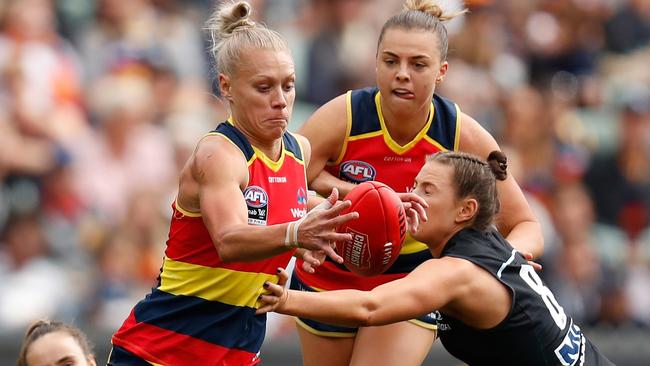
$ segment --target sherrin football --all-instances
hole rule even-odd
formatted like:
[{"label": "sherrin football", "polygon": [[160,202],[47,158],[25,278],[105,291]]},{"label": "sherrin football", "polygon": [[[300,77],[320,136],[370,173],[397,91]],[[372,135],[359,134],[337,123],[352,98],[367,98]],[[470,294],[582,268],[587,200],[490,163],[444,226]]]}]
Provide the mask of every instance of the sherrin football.
[{"label": "sherrin football", "polygon": [[358,185],[344,198],[351,201],[351,207],[341,214],[357,211],[360,217],[340,225],[336,230],[341,233],[350,233],[353,239],[349,241],[336,243],[338,253],[343,257],[345,267],[357,274],[364,276],[371,276],[380,274],[387,270],[397,259],[404,241],[407,229],[406,217],[401,201],[395,192],[389,187],[382,183],[374,181],[368,181]]}]

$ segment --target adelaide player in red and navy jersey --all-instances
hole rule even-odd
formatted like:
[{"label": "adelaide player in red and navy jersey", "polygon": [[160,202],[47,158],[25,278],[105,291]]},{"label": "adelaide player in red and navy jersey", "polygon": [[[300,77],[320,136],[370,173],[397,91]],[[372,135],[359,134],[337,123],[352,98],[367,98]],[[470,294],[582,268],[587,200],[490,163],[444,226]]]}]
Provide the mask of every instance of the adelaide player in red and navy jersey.
[{"label": "adelaide player in red and navy jersey", "polygon": [[[448,69],[446,58],[448,45],[447,33],[443,23],[459,14],[447,14],[432,0],[408,0],[402,13],[395,15],[385,23],[379,37],[376,59],[377,87],[351,91],[334,99],[317,110],[300,131],[312,144],[312,160],[307,172],[311,188],[324,195],[336,187],[344,195],[356,184],[368,180],[376,180],[387,184],[397,192],[406,192],[411,189],[416,175],[424,164],[425,156],[440,151],[465,151],[486,159],[489,152],[500,149],[493,137],[454,103],[435,94],[436,84],[442,82]],[[417,319],[379,327],[342,327],[302,318],[297,320],[304,362],[306,366],[364,364],[399,365],[421,365],[435,337],[435,317],[426,315]],[[291,284],[292,288],[308,291],[324,291],[350,288],[368,290],[387,282],[403,277],[431,256],[426,245],[408,237],[398,259],[384,274],[374,277],[361,277],[353,274],[337,263],[328,260],[312,274],[296,266]],[[506,181],[497,183],[503,206],[496,223],[498,228],[516,248],[535,257],[540,256],[543,245],[541,229],[517,184],[511,176]]]},{"label": "adelaide player in red and navy jersey", "polygon": [[244,1],[228,2],[217,10],[208,25],[215,42],[213,52],[219,67],[219,80],[222,94],[230,103],[231,117],[200,140],[194,152],[180,173],[179,191],[174,203],[169,235],[158,286],[137,304],[112,339],[113,349],[107,365],[253,365],[260,362],[259,353],[265,333],[266,316],[254,314],[259,306],[260,285],[276,277],[276,268],[286,266],[299,245],[299,254],[312,266],[319,264],[307,249],[327,253],[334,261],[343,261],[330,246],[332,241],[349,239],[349,234],[337,234],[333,229],[341,223],[357,217],[356,213],[338,214],[351,203],[337,201],[336,191],[308,213],[305,166],[309,163],[310,147],[305,138],[288,132],[287,127],[294,100],[294,63],[286,44],[277,33],[249,20],[250,6]]}]

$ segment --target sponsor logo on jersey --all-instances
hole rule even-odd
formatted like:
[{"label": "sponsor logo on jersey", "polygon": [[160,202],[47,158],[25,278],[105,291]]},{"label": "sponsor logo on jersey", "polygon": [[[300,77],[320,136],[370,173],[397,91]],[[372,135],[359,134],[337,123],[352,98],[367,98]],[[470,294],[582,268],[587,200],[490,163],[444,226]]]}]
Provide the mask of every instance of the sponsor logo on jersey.
[{"label": "sponsor logo on jersey", "polygon": [[265,190],[258,186],[249,186],[243,191],[248,210],[248,223],[252,225],[258,225],[265,226],[267,222],[268,212],[268,196]]},{"label": "sponsor logo on jersey", "polygon": [[291,208],[290,210],[293,217],[294,218],[301,218],[305,216],[306,216],[307,210],[303,208]]},{"label": "sponsor logo on jersey", "polygon": [[285,183],[287,182],[287,178],[284,176],[269,176],[268,178],[268,182],[271,183]]},{"label": "sponsor logo on jersey", "polygon": [[374,180],[376,176],[376,172],[375,168],[371,165],[363,161],[355,160],[351,160],[345,162],[341,164],[340,169],[340,177],[345,180],[355,183],[359,183],[367,181]]},{"label": "sponsor logo on jersey", "polygon": [[555,350],[555,354],[562,365],[567,366],[571,366],[576,365],[577,361],[584,359],[584,349],[585,339],[579,327],[572,322],[562,342]]},{"label": "sponsor logo on jersey", "polygon": [[297,192],[297,202],[300,204],[306,204],[307,202],[307,194],[305,190],[301,187],[300,187]]},{"label": "sponsor logo on jersey", "polygon": [[385,156],[384,158],[384,162],[399,163],[410,163],[412,162],[412,158],[411,157],[395,156]]}]

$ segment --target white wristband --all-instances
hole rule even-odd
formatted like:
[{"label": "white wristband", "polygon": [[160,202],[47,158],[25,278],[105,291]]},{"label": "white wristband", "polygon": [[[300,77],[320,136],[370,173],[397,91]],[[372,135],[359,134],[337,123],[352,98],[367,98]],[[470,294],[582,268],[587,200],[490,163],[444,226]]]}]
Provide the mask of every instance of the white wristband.
[{"label": "white wristband", "polygon": [[326,199],[325,199],[311,210],[302,218],[296,221],[290,222],[287,227],[285,235],[285,241],[284,243],[286,247],[295,248],[300,248],[300,244],[298,240],[298,233],[299,227],[302,222],[306,217],[315,212],[326,210],[334,206]]}]

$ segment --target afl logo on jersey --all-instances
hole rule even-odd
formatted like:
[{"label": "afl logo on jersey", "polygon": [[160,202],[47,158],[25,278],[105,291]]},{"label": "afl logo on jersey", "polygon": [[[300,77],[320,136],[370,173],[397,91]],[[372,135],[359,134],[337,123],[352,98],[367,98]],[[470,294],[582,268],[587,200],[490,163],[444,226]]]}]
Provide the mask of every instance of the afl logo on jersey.
[{"label": "afl logo on jersey", "polygon": [[366,162],[355,160],[351,160],[343,163],[340,168],[340,176],[341,178],[354,183],[359,183],[367,181],[374,180],[376,175],[376,171],[374,167]]},{"label": "afl logo on jersey", "polygon": [[248,223],[252,225],[260,225],[265,226],[267,222],[268,212],[268,196],[265,190],[258,186],[249,186],[243,191],[248,210]]},{"label": "afl logo on jersey", "polygon": [[268,201],[268,196],[266,192],[261,187],[255,186],[250,186],[245,189],[244,194],[245,199],[248,206],[256,208],[265,207]]}]

